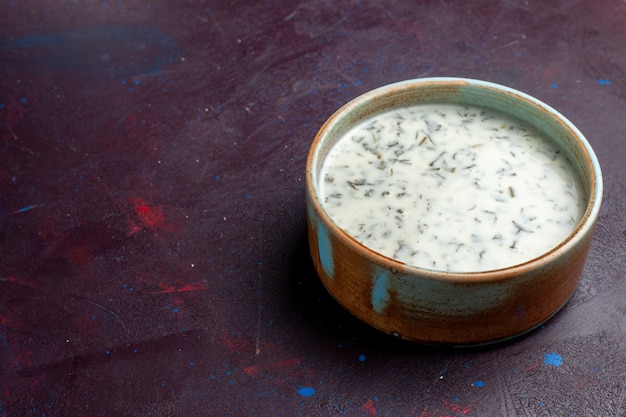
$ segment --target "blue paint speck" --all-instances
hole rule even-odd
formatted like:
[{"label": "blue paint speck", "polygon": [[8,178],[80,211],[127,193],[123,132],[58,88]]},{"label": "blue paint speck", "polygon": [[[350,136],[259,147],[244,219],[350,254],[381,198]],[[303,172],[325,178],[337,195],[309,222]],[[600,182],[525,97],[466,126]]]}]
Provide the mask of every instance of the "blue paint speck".
[{"label": "blue paint speck", "polygon": [[305,397],[309,397],[315,394],[316,390],[310,387],[303,387],[299,389],[298,389],[297,393],[302,396]]},{"label": "blue paint speck", "polygon": [[557,367],[561,366],[563,364],[563,360],[561,356],[559,354],[552,352],[553,353],[548,353],[544,354],[545,357],[544,364],[549,365],[551,365]]},{"label": "blue paint speck", "polygon": [[23,207],[14,212],[16,213],[20,213],[28,211],[33,209],[39,206],[35,205],[29,205],[24,207]]},{"label": "blue paint speck", "polygon": [[551,88],[555,89],[558,88],[558,83],[553,83],[552,85],[551,83]]},{"label": "blue paint speck", "polygon": [[479,387],[484,387],[485,383],[482,381],[479,380],[474,383],[475,386],[481,388]]},{"label": "blue paint speck", "polygon": [[361,354],[358,359],[359,359],[360,362],[365,362],[366,358],[367,357],[363,354]]},{"label": "blue paint speck", "polygon": [[609,80],[605,79],[599,79],[598,82],[598,84],[603,85],[610,85],[613,83]]}]

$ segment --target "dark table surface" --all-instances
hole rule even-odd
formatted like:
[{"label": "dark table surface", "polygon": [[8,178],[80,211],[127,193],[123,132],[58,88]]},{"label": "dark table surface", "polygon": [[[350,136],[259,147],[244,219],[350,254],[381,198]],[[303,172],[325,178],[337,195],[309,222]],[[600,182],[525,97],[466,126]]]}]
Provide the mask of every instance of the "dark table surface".
[{"label": "dark table surface", "polygon": [[[626,2],[621,0],[525,1],[273,1],[6,0],[0,6],[0,416],[431,416],[626,416],[626,222],[624,218],[626,175]],[[394,81],[431,76],[458,76],[483,79],[522,90],[555,107],[581,129],[597,153],[605,178],[604,203],[582,281],[566,307],[538,330],[510,342],[479,349],[453,350],[401,342],[366,326],[348,314],[325,291],[314,272],[307,248],[304,176],[306,155],[317,129],[338,107],[365,91]]]}]

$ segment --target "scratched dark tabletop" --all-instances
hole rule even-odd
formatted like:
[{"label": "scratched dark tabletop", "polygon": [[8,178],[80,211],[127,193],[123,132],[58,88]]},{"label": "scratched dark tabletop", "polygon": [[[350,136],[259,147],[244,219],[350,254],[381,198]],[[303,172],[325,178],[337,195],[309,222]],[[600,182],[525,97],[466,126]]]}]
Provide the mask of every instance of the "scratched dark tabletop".
[{"label": "scratched dark tabletop", "polygon": [[[626,4],[623,0],[422,2],[394,1],[270,1],[7,0],[0,3],[0,416],[449,416],[626,416],[626,110]],[[336,303],[322,287],[312,267],[307,247],[304,177],[306,155],[314,135],[326,118],[347,101],[373,88],[400,80],[434,76],[462,76],[500,83],[528,93],[558,109],[584,133],[598,155],[605,180],[604,202],[586,267],[578,289],[563,310],[541,328],[513,341],[479,349],[453,350],[398,341],[359,322]]]}]

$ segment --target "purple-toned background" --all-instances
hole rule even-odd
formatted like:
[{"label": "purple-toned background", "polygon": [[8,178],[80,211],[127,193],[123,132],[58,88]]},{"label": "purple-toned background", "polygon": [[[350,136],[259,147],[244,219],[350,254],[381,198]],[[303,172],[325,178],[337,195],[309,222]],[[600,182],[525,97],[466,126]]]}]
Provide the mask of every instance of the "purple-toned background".
[{"label": "purple-toned background", "polygon": [[[0,5],[0,416],[449,416],[626,416],[626,222],[624,215],[626,176],[626,2],[621,0],[525,1],[275,1],[5,0]],[[565,308],[542,328],[512,342],[481,349],[455,350],[428,347],[397,341],[358,322],[333,301],[318,281],[308,256],[303,175],[307,151],[318,128],[338,107],[363,92],[394,81],[425,76],[460,76],[484,79],[525,91],[558,109],[583,131],[598,155],[606,179],[604,204],[581,285]]]}]

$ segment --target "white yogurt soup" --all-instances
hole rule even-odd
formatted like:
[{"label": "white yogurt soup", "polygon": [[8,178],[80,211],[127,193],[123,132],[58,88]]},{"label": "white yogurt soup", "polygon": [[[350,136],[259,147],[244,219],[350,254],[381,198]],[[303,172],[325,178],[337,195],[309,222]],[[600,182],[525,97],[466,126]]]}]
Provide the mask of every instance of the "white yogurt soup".
[{"label": "white yogurt soup", "polygon": [[324,208],[336,224],[361,243],[379,253],[410,265],[439,271],[472,272],[499,269],[528,261],[554,248],[572,232],[582,217],[585,206],[581,190],[570,162],[552,143],[524,124],[489,110],[458,105],[436,104],[399,108],[363,121],[349,131],[334,144],[322,163],[318,181]]}]

